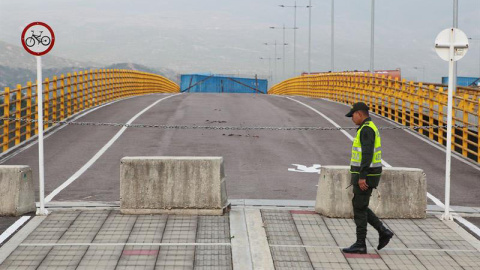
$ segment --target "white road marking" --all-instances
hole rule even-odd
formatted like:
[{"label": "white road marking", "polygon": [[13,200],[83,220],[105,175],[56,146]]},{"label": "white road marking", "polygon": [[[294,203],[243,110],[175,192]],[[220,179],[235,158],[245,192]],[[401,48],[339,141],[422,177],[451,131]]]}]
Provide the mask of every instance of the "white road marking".
[{"label": "white road marking", "polygon": [[0,244],[1,244],[7,239],[19,228],[27,221],[30,219],[30,216],[23,216],[19,219],[0,235]]},{"label": "white road marking", "polygon": [[[474,233],[476,233],[479,237],[480,235],[480,229],[476,226],[463,218],[456,215],[453,217],[455,218],[461,223],[470,229]],[[339,125],[322,113],[310,106],[302,102],[296,100],[290,97],[286,97],[286,98],[296,102],[314,111],[323,117],[331,123],[336,127],[340,127]],[[438,206],[444,209],[445,209],[445,206],[441,201],[431,194],[427,192],[427,197],[431,200]],[[353,137],[345,131],[341,130],[351,141],[353,141]],[[386,167],[392,167],[391,165],[386,162],[382,159],[382,164]]]},{"label": "white road marking", "polygon": [[40,246],[44,247],[67,246],[231,246],[231,243],[25,243],[18,245],[21,246],[27,247]]},{"label": "white road marking", "polygon": [[[126,131],[127,127],[124,126],[115,136],[96,153],[92,158],[75,173],[67,180],[60,186],[50,193],[45,199],[46,203],[50,202],[56,195],[77,179],[102,156],[119,137]],[[166,99],[176,96],[181,94],[177,94],[162,98],[158,100],[137,114],[128,121],[127,124],[131,124],[134,121],[140,116],[148,110],[160,102]]]},{"label": "white road marking", "polygon": [[[38,135],[32,136],[29,140],[24,142],[24,143],[28,143],[29,141],[34,140],[28,144],[24,145],[22,143],[16,146],[11,148],[6,152],[1,154],[2,159],[0,160],[0,164],[1,164],[13,157],[30,148],[38,143],[39,142],[35,139],[39,136]],[[99,109],[117,102],[122,100],[116,100],[91,109],[85,112],[81,113],[80,114],[76,116],[74,115],[69,118],[74,117],[71,119],[66,119],[69,121],[74,121],[86,115]],[[66,127],[66,125],[64,125],[58,128],[52,127],[56,129],[48,133],[48,134],[44,136],[44,140],[62,129]],[[15,151],[11,154],[9,155],[7,154],[12,151]],[[20,146],[20,150],[14,150],[18,148],[19,148]],[[128,98],[125,98],[127,99],[134,98],[132,97]]]},{"label": "white road marking", "polygon": [[296,168],[288,168],[288,171],[294,172],[311,173],[315,173],[319,174],[321,170],[321,165],[319,164],[314,164],[310,167],[308,167],[304,165],[297,164],[293,164],[291,165],[298,167]]}]

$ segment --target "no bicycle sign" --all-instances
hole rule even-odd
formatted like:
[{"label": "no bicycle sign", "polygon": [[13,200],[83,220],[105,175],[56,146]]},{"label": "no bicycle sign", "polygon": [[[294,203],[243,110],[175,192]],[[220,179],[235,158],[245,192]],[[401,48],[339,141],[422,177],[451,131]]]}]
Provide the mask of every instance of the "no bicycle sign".
[{"label": "no bicycle sign", "polygon": [[38,136],[39,158],[39,189],[40,207],[37,211],[37,215],[47,215],[49,211],[45,209],[44,178],[44,156],[43,133],[43,97],[44,93],[43,90],[42,67],[41,56],[46,54],[53,48],[55,41],[55,36],[52,28],[45,23],[41,22],[33,22],[26,26],[21,35],[21,43],[27,52],[35,56],[37,64],[37,85],[36,89],[38,117]]},{"label": "no bicycle sign", "polygon": [[27,25],[23,31],[21,37],[21,41],[23,46],[27,52],[33,55],[38,56],[45,55],[53,48],[55,40],[55,36],[52,28],[45,23],[41,22],[34,22]]}]

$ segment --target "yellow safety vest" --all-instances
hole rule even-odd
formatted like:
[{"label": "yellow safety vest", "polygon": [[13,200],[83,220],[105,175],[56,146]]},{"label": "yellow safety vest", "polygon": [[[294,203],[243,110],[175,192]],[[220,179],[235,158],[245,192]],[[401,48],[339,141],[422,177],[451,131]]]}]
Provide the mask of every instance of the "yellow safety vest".
[{"label": "yellow safety vest", "polygon": [[[367,126],[373,129],[375,133],[374,152],[372,162],[370,165],[370,168],[375,168],[382,167],[381,160],[382,159],[381,154],[381,141],[380,134],[377,128],[373,122],[367,120],[357,132],[356,136],[354,139],[352,147],[352,152],[350,166],[351,164],[351,173],[359,173],[360,168],[362,159],[362,146],[360,140],[360,135],[363,128]],[[380,175],[378,174],[367,174],[370,175]]]}]

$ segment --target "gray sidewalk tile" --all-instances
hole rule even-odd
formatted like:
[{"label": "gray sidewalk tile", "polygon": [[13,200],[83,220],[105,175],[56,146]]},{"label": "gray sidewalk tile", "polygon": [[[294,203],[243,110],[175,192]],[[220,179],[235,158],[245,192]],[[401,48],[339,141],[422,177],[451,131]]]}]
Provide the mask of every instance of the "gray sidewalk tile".
[{"label": "gray sidewalk tile", "polygon": [[397,238],[401,240],[404,245],[408,248],[419,249],[440,249],[440,246],[428,235],[417,225],[411,220],[405,219],[389,219],[384,221],[388,226],[395,233],[394,240]]},{"label": "gray sidewalk tile", "polygon": [[[356,227],[354,221],[351,219],[336,219],[324,217],[324,220],[326,225],[338,246],[341,247],[348,247],[352,245],[356,240]],[[367,242],[366,240],[367,247],[367,251],[371,253],[374,249],[372,245],[368,240],[373,236],[370,229],[370,235],[367,235]]]},{"label": "gray sidewalk tile", "polygon": [[301,247],[270,247],[271,251],[274,262],[275,269],[287,269],[290,267],[289,269],[313,269],[313,267],[305,248]]},{"label": "gray sidewalk tile", "polygon": [[[163,235],[165,229],[168,216],[166,215],[150,215],[148,216],[138,216],[134,226],[128,238],[128,243],[161,243]],[[135,246],[128,245],[119,253],[121,256],[119,260],[117,269],[154,269],[160,247],[158,246],[147,245]]]},{"label": "gray sidewalk tile", "polygon": [[85,211],[80,214],[71,225],[65,233],[59,240],[58,243],[91,243],[93,239],[96,235],[104,223],[111,211]]},{"label": "gray sidewalk tile", "polygon": [[36,269],[48,254],[53,247],[33,247],[19,246],[0,266],[0,270],[19,269]]},{"label": "gray sidewalk tile", "polygon": [[445,252],[452,257],[460,266],[467,270],[478,270],[480,267],[480,252],[476,251],[469,252],[449,251]]},{"label": "gray sidewalk tile", "polygon": [[[58,269],[76,269],[81,260],[89,246],[55,246],[49,253],[47,257],[43,261],[38,268],[39,270]],[[41,246],[37,248],[42,248]]]},{"label": "gray sidewalk tile", "polygon": [[333,246],[337,246],[337,243],[335,241],[323,219],[320,215],[310,215],[292,214],[293,218],[297,228],[299,234],[304,245],[316,245]]},{"label": "gray sidewalk tile", "polygon": [[27,237],[23,243],[56,243],[60,239],[75,220],[80,214],[80,212],[53,212],[38,227]]},{"label": "gray sidewalk tile", "polygon": [[446,252],[440,251],[411,251],[422,263],[427,269],[437,270],[458,269],[464,269],[450,256]]},{"label": "gray sidewalk tile", "polygon": [[87,252],[81,261],[77,269],[78,270],[104,269],[105,270],[115,269],[116,266],[121,253],[123,249],[123,246],[90,246]]},{"label": "gray sidewalk tile", "polygon": [[413,222],[417,225],[434,241],[442,248],[446,249],[471,250],[476,250],[471,244],[466,241],[459,235],[440,220],[434,217],[420,220],[414,220]]},{"label": "gray sidewalk tile", "polygon": [[302,245],[302,241],[298,232],[294,221],[292,216],[289,211],[283,210],[261,210],[262,216],[265,227],[267,238],[270,245]]},{"label": "gray sidewalk tile", "polygon": [[339,248],[325,247],[317,247],[313,248],[307,247],[306,250],[308,254],[314,269],[351,269],[346,259],[342,253]]}]

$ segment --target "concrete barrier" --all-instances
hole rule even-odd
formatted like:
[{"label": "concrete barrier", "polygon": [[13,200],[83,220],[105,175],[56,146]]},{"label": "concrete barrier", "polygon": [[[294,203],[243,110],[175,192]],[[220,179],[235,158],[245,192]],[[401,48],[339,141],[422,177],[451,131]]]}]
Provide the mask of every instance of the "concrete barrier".
[{"label": "concrete barrier", "polygon": [[15,165],[0,165],[0,216],[18,216],[27,213],[36,211],[34,188],[32,176],[32,172],[29,166]]},{"label": "concrete barrier", "polygon": [[[384,168],[378,188],[373,190],[369,206],[379,218],[426,218],[427,199],[426,194],[426,177],[422,169],[408,168]],[[353,197],[352,187],[348,187],[350,184],[350,174],[348,166],[324,166],[321,170],[317,193],[315,210],[316,212],[329,217],[344,218],[353,218],[353,211],[351,201]]]},{"label": "concrete barrier", "polygon": [[125,214],[175,214],[208,215],[221,215],[229,209],[223,163],[223,157],[126,157],[121,160],[120,203],[121,212]]}]

